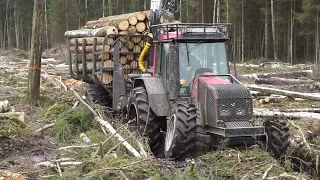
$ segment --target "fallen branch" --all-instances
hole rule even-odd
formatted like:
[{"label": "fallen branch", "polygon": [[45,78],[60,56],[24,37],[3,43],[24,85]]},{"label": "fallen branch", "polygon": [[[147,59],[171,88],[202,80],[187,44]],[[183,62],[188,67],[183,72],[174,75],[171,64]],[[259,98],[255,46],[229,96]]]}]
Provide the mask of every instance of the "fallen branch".
[{"label": "fallen branch", "polygon": [[264,84],[277,85],[281,86],[286,85],[291,85],[308,84],[316,84],[316,82],[312,80],[307,79],[307,80],[296,79],[280,78],[274,77],[270,77],[272,78],[261,78],[255,79],[255,83],[258,84]]},{"label": "fallen branch", "polygon": [[121,176],[126,180],[129,180],[125,174],[124,175],[123,171],[120,171]]},{"label": "fallen branch", "polygon": [[41,128],[40,127],[37,131],[36,129],[36,133],[42,132],[43,130],[53,127],[55,123],[51,123],[51,124],[46,125]]},{"label": "fallen branch", "polygon": [[[118,132],[123,128],[127,126],[128,124],[132,122],[133,121],[128,121],[128,122],[124,124],[117,129]],[[102,146],[110,139],[113,137],[114,137],[115,134],[111,134],[108,138],[101,143]],[[94,157],[98,154],[99,150],[99,149],[93,154],[93,158]],[[101,127],[103,130],[105,129],[101,126]]]},{"label": "fallen branch", "polygon": [[274,164],[272,164],[265,172],[263,175],[262,180],[265,180],[268,176],[269,171],[273,168]]},{"label": "fallen branch", "polygon": [[93,144],[89,145],[84,145],[72,146],[60,147],[59,150],[62,150],[76,148],[86,148],[98,146],[98,144]]},{"label": "fallen branch", "polygon": [[316,119],[320,119],[320,115],[319,113],[303,112],[286,112],[274,111],[266,109],[253,109],[253,112],[254,116],[259,117],[278,117],[295,118],[299,118],[297,119],[303,118]]},{"label": "fallen branch", "polygon": [[89,175],[93,174],[97,172],[109,170],[125,170],[134,165],[138,164],[142,162],[148,161],[154,159],[152,158],[144,158],[146,159],[141,159],[141,160],[130,163],[126,165],[120,166],[122,167],[109,168],[105,168],[94,170],[90,172],[87,174],[86,175],[86,176]]},{"label": "fallen branch", "polygon": [[305,108],[289,109],[273,108],[254,108],[255,110],[262,111],[271,111],[275,112],[273,111],[284,112],[303,112],[316,113],[320,113],[320,108]]},{"label": "fallen branch", "polygon": [[62,177],[62,172],[60,167],[59,162],[56,162],[56,164],[60,177]]},{"label": "fallen branch", "polygon": [[310,94],[306,93],[302,93],[293,91],[283,90],[272,88],[259,86],[257,85],[247,84],[246,87],[253,90],[265,92],[268,92],[273,94],[277,94],[281,95],[288,96],[296,98],[301,98],[306,99],[319,101],[320,99],[320,95]]},{"label": "fallen branch", "polygon": [[60,79],[55,78],[56,82],[57,80],[65,90],[66,92],[68,89],[65,84],[61,81],[61,77],[60,75]]},{"label": "fallen branch", "polygon": [[[55,162],[45,161],[43,162],[38,163],[34,166],[39,167],[48,167],[46,168],[50,167],[53,168],[58,166],[55,164],[59,162]],[[73,166],[81,165],[83,163],[81,162],[61,162],[58,164],[62,167]]]},{"label": "fallen branch", "polygon": [[76,159],[71,158],[62,158],[60,159],[54,160],[54,162],[59,162],[72,161]]},{"label": "fallen branch", "polygon": [[[146,157],[148,156],[146,152],[143,147],[142,143],[136,138],[134,136],[134,138],[138,145],[140,150],[140,154],[141,154]],[[132,134],[127,128],[126,130],[131,136]]]},{"label": "fallen branch", "polygon": [[125,139],[122,141],[121,141],[109,150],[105,155],[106,156],[108,156],[110,153],[111,152],[115,149],[121,144],[128,139],[129,139],[133,136],[131,135]]},{"label": "fallen branch", "polygon": [[72,108],[72,109],[76,108],[79,104],[81,102],[77,101],[76,101]]},{"label": "fallen branch", "polygon": [[238,76],[240,79],[250,80],[248,79],[254,80],[260,78],[270,78],[274,77],[281,78],[297,78],[302,77],[311,78],[312,76],[313,71],[311,70],[306,70],[302,71],[297,71],[289,72],[271,73],[262,73],[256,74],[258,73],[242,75]]},{"label": "fallen branch", "polygon": [[109,122],[103,120],[98,114],[98,113],[93,110],[91,106],[90,106],[80,97],[78,93],[72,89],[72,90],[79,101],[83,103],[95,116],[95,120],[105,127],[106,127],[109,132],[109,133],[114,134],[114,135],[127,149],[128,150],[136,157],[141,157],[141,153],[140,155],[137,150],[136,150],[126,141],[124,139],[121,135],[117,133],[117,132],[112,126]]}]

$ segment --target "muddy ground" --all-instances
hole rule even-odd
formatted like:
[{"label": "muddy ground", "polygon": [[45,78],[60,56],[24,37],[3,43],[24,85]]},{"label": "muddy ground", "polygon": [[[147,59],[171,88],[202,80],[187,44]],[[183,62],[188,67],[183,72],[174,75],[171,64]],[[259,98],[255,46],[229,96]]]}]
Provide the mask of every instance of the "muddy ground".
[{"label": "muddy ground", "polygon": [[[67,116],[81,113],[78,111],[69,111],[76,101],[76,99],[72,92],[64,90],[51,84],[41,84],[41,102],[39,107],[30,107],[26,101],[26,90],[27,72],[21,68],[26,66],[25,61],[26,57],[20,55],[15,57],[5,56],[0,57],[0,100],[8,99],[16,112],[25,112],[25,124],[20,133],[14,133],[7,135],[0,135],[0,174],[2,170],[24,175],[28,179],[134,179],[138,180],[155,179],[260,179],[266,175],[270,179],[314,179],[305,172],[297,172],[293,170],[295,165],[291,161],[280,162],[275,160],[265,151],[257,147],[231,148],[222,147],[208,152],[203,152],[193,159],[187,159],[186,161],[178,162],[154,158],[146,145],[144,146],[149,156],[144,159],[135,158],[124,148],[118,145],[118,141],[105,135],[98,124],[91,124],[81,129],[74,128],[76,123],[84,124],[90,118],[84,119],[85,113],[79,117],[73,119]],[[108,139],[107,143],[101,148],[105,157],[92,156],[99,151],[99,147],[79,148],[64,150],[59,150],[60,147],[85,144],[80,137],[80,133],[85,133],[95,144]],[[53,161],[62,158],[71,158],[76,162],[82,162],[81,165],[61,167],[60,173],[58,167],[37,167],[36,164],[47,161]],[[122,125],[117,123],[113,126],[119,129],[119,133],[128,138],[128,142],[134,144],[137,140],[144,142],[142,138],[136,135],[135,138],[130,138],[126,129],[121,129]],[[56,125],[39,133],[35,130],[54,122],[60,122],[60,126]],[[71,127],[74,129],[63,132],[55,130]],[[52,111],[54,105],[59,105],[59,111]],[[238,73],[247,73],[246,70],[239,68]],[[79,109],[82,113],[85,108],[80,105]]]}]

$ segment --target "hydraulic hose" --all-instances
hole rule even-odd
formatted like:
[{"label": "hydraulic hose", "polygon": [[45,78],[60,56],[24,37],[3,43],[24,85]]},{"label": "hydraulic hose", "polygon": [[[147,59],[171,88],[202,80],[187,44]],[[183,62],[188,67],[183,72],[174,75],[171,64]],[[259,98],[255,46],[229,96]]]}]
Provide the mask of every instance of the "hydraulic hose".
[{"label": "hydraulic hose", "polygon": [[143,65],[144,59],[145,61],[145,56],[147,55],[149,50],[151,46],[152,40],[152,35],[148,35],[150,36],[150,38],[149,42],[146,42],[146,44],[139,57],[138,62],[139,69],[143,72],[146,72],[146,68]]}]

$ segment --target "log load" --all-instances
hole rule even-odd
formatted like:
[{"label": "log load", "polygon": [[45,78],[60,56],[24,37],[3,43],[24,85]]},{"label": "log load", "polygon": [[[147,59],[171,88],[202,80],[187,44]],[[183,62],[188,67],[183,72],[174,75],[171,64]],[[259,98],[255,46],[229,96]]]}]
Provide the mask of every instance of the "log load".
[{"label": "log load", "polygon": [[95,37],[105,37],[106,35],[113,34],[131,34],[138,33],[140,34],[149,29],[148,25],[149,21],[149,11],[139,11],[139,12],[110,16],[102,18],[92,21],[88,21],[85,26],[84,25],[81,29],[75,30],[73,30],[65,32],[65,37],[68,38],[72,38]]},{"label": "log load", "polygon": [[118,34],[119,29],[113,26],[106,26],[104,27],[103,27],[95,29],[82,29],[76,30],[66,31],[64,35],[67,38],[75,38],[92,37],[105,37],[107,35],[114,34]]},{"label": "log load", "polygon": [[[69,39],[70,43],[70,50],[73,63],[73,72],[77,71],[81,73],[84,71],[83,66],[84,60],[86,63],[86,72],[90,74],[93,70],[93,53],[94,51],[93,46],[94,38],[97,38],[97,42],[96,51],[100,52],[102,51],[106,51],[104,54],[96,55],[96,70],[99,71],[103,68],[111,68],[99,75],[97,75],[99,80],[104,84],[112,85],[113,77],[112,78],[113,72],[112,70],[114,62],[113,56],[115,39],[111,36],[107,36],[113,34],[144,35],[149,33],[149,19],[150,11],[140,11],[138,12],[104,17],[97,20],[89,21],[80,29],[65,32],[65,37]],[[138,66],[139,53],[143,50],[148,39],[137,36],[133,36],[129,38],[124,36],[118,40],[120,51],[119,60],[123,67],[125,78],[128,73],[140,73]],[[75,59],[77,59],[78,67],[75,66]],[[162,18],[161,23],[168,21]],[[84,52],[86,56],[82,56]]]}]

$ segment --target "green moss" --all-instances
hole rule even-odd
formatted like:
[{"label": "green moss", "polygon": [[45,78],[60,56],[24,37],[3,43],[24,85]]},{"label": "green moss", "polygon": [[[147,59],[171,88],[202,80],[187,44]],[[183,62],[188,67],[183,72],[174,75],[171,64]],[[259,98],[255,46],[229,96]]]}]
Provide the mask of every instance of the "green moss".
[{"label": "green moss", "polygon": [[0,136],[18,136],[26,134],[28,132],[27,129],[28,126],[23,122],[18,119],[20,118],[13,116],[8,116],[0,115]]},{"label": "green moss", "polygon": [[69,109],[68,106],[64,105],[54,104],[56,105],[51,106],[45,111],[43,115],[45,118],[56,117],[60,114],[68,110]]}]

